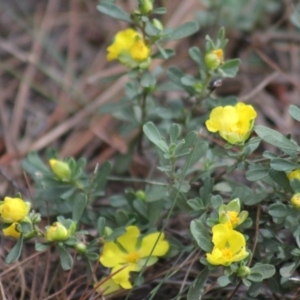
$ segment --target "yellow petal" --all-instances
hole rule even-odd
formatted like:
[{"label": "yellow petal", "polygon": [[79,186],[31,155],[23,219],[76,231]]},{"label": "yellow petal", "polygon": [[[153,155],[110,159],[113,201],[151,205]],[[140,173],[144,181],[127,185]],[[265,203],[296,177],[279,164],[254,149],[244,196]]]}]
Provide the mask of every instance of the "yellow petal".
[{"label": "yellow petal", "polygon": [[[151,254],[151,256],[162,256],[166,254],[168,252],[169,248],[169,243],[165,240],[164,239],[164,233],[155,232],[148,235],[143,238],[141,244],[140,248],[138,251],[140,254],[141,258],[149,256],[151,252]],[[155,244],[155,247],[152,253],[153,246],[154,247]],[[157,240],[159,236],[159,240],[157,242]]]},{"label": "yellow petal", "polygon": [[238,253],[244,247],[245,247],[246,242],[244,236],[239,232],[234,230],[230,230],[232,231],[229,231],[227,239],[229,246],[233,253]]},{"label": "yellow petal", "polygon": [[21,233],[16,230],[16,227],[17,223],[14,223],[12,224],[8,227],[4,229],[3,230],[5,236],[10,236],[15,238],[19,238],[21,234]]},{"label": "yellow petal", "polygon": [[130,279],[130,272],[139,270],[139,267],[135,264],[131,263],[133,264],[127,264],[127,265],[124,269],[120,270],[122,271],[116,272],[125,266],[118,266],[112,269],[111,273],[113,274],[113,273],[117,272],[116,274],[112,276],[112,279],[123,288],[126,289],[131,289],[132,287],[132,285],[129,279]]},{"label": "yellow petal", "polygon": [[126,260],[126,256],[127,254],[121,251],[119,247],[113,242],[108,242],[104,244],[100,258],[100,262],[106,267],[111,268],[116,266],[117,265],[123,264],[127,262]]},{"label": "yellow petal", "polygon": [[140,235],[140,231],[139,231],[138,227],[134,226],[128,226],[126,229],[126,233],[118,237],[117,240],[121,245],[128,253],[135,252],[136,250],[136,246],[137,240]]},{"label": "yellow petal", "polygon": [[223,248],[226,246],[227,238],[228,233],[230,229],[224,224],[218,224],[214,226],[213,225],[212,230],[213,235],[212,240],[213,244],[219,248]]}]

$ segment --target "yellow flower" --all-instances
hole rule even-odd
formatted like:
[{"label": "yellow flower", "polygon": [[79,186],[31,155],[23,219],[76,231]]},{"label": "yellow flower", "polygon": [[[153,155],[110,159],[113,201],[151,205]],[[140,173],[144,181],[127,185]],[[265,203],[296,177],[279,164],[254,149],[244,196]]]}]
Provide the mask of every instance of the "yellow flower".
[{"label": "yellow flower", "polygon": [[298,179],[300,182],[300,169],[296,169],[298,170],[295,170],[291,172],[288,173],[287,176],[289,180],[296,179]]},{"label": "yellow flower", "polygon": [[71,171],[68,164],[65,162],[58,160],[54,159],[50,159],[49,162],[50,167],[52,171],[57,178],[58,179],[62,181],[69,181],[71,177]]},{"label": "yellow flower", "polygon": [[3,222],[8,223],[18,222],[25,218],[29,212],[30,208],[30,203],[23,200],[19,198],[15,198],[5,197],[3,202],[0,205],[0,215]]},{"label": "yellow flower", "polygon": [[115,39],[112,45],[110,45],[107,49],[108,52],[107,59],[109,61],[117,59],[123,64],[129,67],[136,67],[140,63],[147,60],[150,56],[150,49],[145,43],[140,33],[132,29],[125,29],[127,30],[120,31],[116,34]]},{"label": "yellow flower", "polygon": [[[117,242],[105,242],[100,259],[100,261],[105,267],[112,268],[111,272],[116,274],[112,276],[112,279],[124,289],[129,289],[133,287],[129,280],[130,272],[135,271],[140,271],[144,265],[149,266],[154,264],[158,259],[157,257],[165,255],[169,249],[169,243],[164,238],[164,233],[160,234],[159,232],[152,233],[147,235],[138,241],[140,234],[138,227],[134,226],[130,226],[126,228],[126,233],[125,233],[117,238]],[[116,272],[121,269],[122,271]],[[152,250],[155,244],[154,250]],[[151,256],[149,258],[150,252]]]},{"label": "yellow flower", "polygon": [[232,144],[243,144],[248,138],[252,130],[254,123],[254,121],[257,115],[255,110],[251,105],[247,105],[239,101],[235,106],[216,107],[211,111],[210,118],[205,122],[207,129],[211,132],[219,132],[220,136],[227,141]]},{"label": "yellow flower", "polygon": [[244,222],[247,218],[248,216],[248,212],[246,211],[240,211],[240,202],[239,197],[235,199],[230,201],[227,205],[223,204],[219,207],[219,213],[218,211],[219,217],[219,221],[221,224],[225,224],[229,229],[233,229]]},{"label": "yellow flower", "polygon": [[49,241],[63,241],[67,239],[70,235],[70,233],[64,225],[59,222],[55,222],[52,226],[49,226],[46,230],[45,238]]},{"label": "yellow flower", "polygon": [[9,237],[19,238],[21,234],[21,233],[16,230],[16,226],[19,224],[15,222],[13,223],[8,227],[4,229],[3,230],[5,236],[11,236]]},{"label": "yellow flower", "polygon": [[291,203],[294,208],[298,210],[300,209],[300,193],[296,193],[296,195],[295,193],[291,199]]},{"label": "yellow flower", "polygon": [[211,253],[207,253],[207,260],[210,264],[215,265],[220,265],[227,266],[235,262],[240,261],[246,258],[250,254],[246,250],[245,246],[246,244],[244,236],[239,232],[229,229],[226,225],[222,224],[214,225],[212,229],[213,235],[212,240],[214,247]]}]

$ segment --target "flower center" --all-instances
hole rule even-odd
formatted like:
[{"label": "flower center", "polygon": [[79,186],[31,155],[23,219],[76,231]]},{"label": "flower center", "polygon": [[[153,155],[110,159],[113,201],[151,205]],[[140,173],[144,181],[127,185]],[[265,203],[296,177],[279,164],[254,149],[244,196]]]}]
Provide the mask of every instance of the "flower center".
[{"label": "flower center", "polygon": [[233,254],[231,249],[226,247],[222,249],[221,250],[222,254],[224,258],[228,259],[232,258]]},{"label": "flower center", "polygon": [[129,253],[126,258],[126,260],[130,263],[137,263],[139,261],[140,257],[139,253],[137,252],[131,252],[133,253]]},{"label": "flower center", "polygon": [[228,211],[230,212],[227,212],[230,219],[231,224],[234,225],[238,225],[240,223],[240,219],[238,215],[238,212],[232,211]]}]

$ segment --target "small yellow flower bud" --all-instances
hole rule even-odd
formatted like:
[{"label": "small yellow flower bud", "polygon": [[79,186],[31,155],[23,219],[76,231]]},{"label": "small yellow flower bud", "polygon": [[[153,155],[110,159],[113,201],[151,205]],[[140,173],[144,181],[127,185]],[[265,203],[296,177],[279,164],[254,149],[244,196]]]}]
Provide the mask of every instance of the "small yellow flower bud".
[{"label": "small yellow flower bud", "polygon": [[217,68],[222,64],[224,63],[223,50],[221,49],[216,49],[206,54],[204,59],[205,61],[205,63],[208,68],[209,69],[213,70]]},{"label": "small yellow flower bud", "polygon": [[149,14],[153,9],[153,1],[151,0],[140,0],[139,3],[139,10],[140,10],[142,14]]},{"label": "small yellow flower bud", "polygon": [[48,227],[46,231],[45,238],[49,241],[61,241],[65,240],[69,237],[69,233],[67,229],[59,222],[55,222],[53,225]]},{"label": "small yellow flower bud", "polygon": [[62,161],[61,161],[54,159],[50,159],[49,161],[50,167],[52,171],[57,178],[58,179],[62,181],[69,181],[71,176],[71,171],[68,164]]},{"label": "small yellow flower bud", "polygon": [[7,236],[13,237],[15,238],[19,238],[21,234],[17,229],[18,223],[15,222],[13,223],[8,227],[4,229],[3,230],[4,235]]},{"label": "small yellow flower bud", "polygon": [[291,204],[295,209],[300,210],[300,193],[296,193],[296,195],[295,193],[291,199]]},{"label": "small yellow flower bud", "polygon": [[15,198],[5,197],[4,201],[0,204],[0,216],[3,222],[5,223],[9,223],[18,222],[25,218],[26,216],[29,212],[30,208],[30,204],[29,202],[25,202],[24,200],[19,198]]}]

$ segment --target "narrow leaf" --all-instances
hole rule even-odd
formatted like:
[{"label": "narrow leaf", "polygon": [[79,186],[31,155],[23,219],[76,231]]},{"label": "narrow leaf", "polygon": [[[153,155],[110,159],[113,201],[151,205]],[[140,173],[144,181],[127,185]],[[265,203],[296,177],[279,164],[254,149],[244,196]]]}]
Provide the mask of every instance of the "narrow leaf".
[{"label": "narrow leaf", "polygon": [[72,257],[65,247],[60,245],[58,245],[58,251],[60,259],[60,262],[63,270],[70,270],[72,266],[73,261]]},{"label": "narrow leaf", "polygon": [[168,38],[168,40],[175,40],[184,38],[193,34],[199,30],[199,27],[197,23],[195,22],[188,22],[174,29],[170,34]]},{"label": "narrow leaf", "polygon": [[199,274],[191,285],[188,292],[187,299],[190,300],[201,300],[204,289],[204,287],[208,278],[209,272],[208,268],[206,266]]},{"label": "narrow leaf", "polygon": [[15,245],[11,250],[7,256],[5,260],[6,263],[9,264],[14,262],[17,261],[20,256],[22,250],[23,242],[23,234],[21,234]]},{"label": "narrow leaf", "polygon": [[298,107],[294,105],[290,105],[289,110],[290,115],[296,120],[300,122],[300,108],[298,108]]},{"label": "narrow leaf", "polygon": [[121,20],[126,22],[131,23],[130,15],[124,11],[118,6],[112,3],[105,2],[101,2],[97,7],[98,10],[103,13],[115,19]]}]

